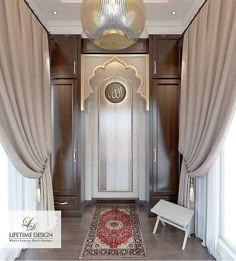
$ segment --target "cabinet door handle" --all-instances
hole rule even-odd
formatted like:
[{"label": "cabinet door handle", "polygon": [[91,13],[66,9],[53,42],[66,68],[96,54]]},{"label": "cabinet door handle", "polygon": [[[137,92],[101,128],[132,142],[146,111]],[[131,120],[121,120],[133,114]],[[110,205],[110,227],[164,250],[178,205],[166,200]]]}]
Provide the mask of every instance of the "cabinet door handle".
[{"label": "cabinet door handle", "polygon": [[154,151],[154,157],[153,161],[156,162],[157,160],[157,150],[156,149],[152,150]]},{"label": "cabinet door handle", "polygon": [[154,76],[157,72],[157,61],[154,61]]},{"label": "cabinet door handle", "polygon": [[68,202],[55,202],[56,205],[68,205]]},{"label": "cabinet door handle", "polygon": [[74,161],[75,163],[76,161],[76,149],[74,149],[74,155],[73,153]]},{"label": "cabinet door handle", "polygon": [[76,75],[76,61],[74,61],[74,75]]}]

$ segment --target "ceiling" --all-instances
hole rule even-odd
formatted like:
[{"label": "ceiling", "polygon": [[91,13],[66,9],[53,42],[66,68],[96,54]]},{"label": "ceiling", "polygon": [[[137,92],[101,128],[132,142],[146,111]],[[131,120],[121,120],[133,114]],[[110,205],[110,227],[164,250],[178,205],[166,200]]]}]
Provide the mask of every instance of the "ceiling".
[{"label": "ceiling", "polygon": [[[146,23],[145,30],[142,37],[146,37],[150,34],[181,34],[185,30],[192,19],[204,2],[206,0],[144,0],[146,11]],[[83,34],[80,19],[80,7],[82,0],[26,0],[39,19],[49,32],[53,34]],[[57,15],[53,15],[53,11],[58,11]],[[172,11],[176,11],[176,15],[172,15]]]}]

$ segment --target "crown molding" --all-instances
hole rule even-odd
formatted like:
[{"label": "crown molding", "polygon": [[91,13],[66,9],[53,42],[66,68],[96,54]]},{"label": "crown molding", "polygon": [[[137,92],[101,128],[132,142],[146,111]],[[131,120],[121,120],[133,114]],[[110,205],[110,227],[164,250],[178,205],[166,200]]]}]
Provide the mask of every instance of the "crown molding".
[{"label": "crown molding", "polygon": [[76,21],[49,21],[47,25],[47,27],[48,31],[52,34],[82,34],[83,30],[80,22]]},{"label": "crown molding", "polygon": [[[169,21],[164,22],[150,21],[146,21],[146,25],[143,33],[140,38],[147,38],[149,34],[182,34],[183,30],[184,30],[182,22],[178,21],[173,21],[169,22]],[[80,34],[84,35],[82,27],[80,22],[74,21],[49,21],[47,24],[47,28],[51,34]]]},{"label": "crown molding", "polygon": [[183,32],[183,25],[181,21],[146,21],[146,27],[149,34],[182,34]]},{"label": "crown molding", "polygon": [[194,0],[186,13],[186,14],[183,20],[183,31],[187,28],[190,23],[198,11],[202,6],[205,1],[206,0]]},{"label": "crown molding", "polygon": [[29,5],[33,11],[34,13],[45,27],[50,33],[50,31],[48,29],[48,21],[44,15],[42,11],[39,7],[34,0],[26,0],[26,1]]},{"label": "crown molding", "polygon": [[[151,3],[155,3],[153,4],[160,3],[167,3],[170,1],[168,0],[144,0],[144,3],[149,3],[147,4]],[[61,3],[69,4],[72,3],[81,3],[84,1],[82,0],[60,0]]]}]

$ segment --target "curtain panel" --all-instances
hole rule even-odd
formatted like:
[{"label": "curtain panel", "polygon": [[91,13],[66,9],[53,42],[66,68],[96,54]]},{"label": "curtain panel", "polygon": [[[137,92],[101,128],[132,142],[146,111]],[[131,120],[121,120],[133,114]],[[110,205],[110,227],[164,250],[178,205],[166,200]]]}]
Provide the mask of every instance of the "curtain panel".
[{"label": "curtain panel", "polygon": [[236,100],[236,75],[235,71],[236,65],[236,0],[208,0],[185,33],[184,38],[182,68],[181,98],[180,107],[179,151],[183,155],[183,159],[180,179],[178,204],[189,207],[189,195],[190,177],[197,177],[207,175],[214,163],[218,155],[233,116]]},{"label": "curtain panel", "polygon": [[220,232],[220,185],[221,179],[220,175],[221,171],[221,155],[217,157],[216,163],[214,163],[207,176],[201,177],[197,177],[195,180],[195,189],[196,193],[195,208],[195,233],[197,237],[203,240],[202,245],[208,249],[208,252],[216,258],[217,258],[217,242],[219,238]]},{"label": "curtain panel", "polygon": [[41,190],[41,200],[38,209],[43,210],[54,210],[52,184],[51,175],[49,165],[49,157],[52,147],[50,107],[50,87],[48,37],[46,32],[28,8],[23,0],[1,0],[0,3],[0,110],[0,140],[8,156],[18,171],[26,177],[31,178],[38,179]]},{"label": "curtain panel", "polygon": [[[1,218],[0,229],[1,233],[0,244],[0,260],[14,260],[19,257],[21,252],[21,248],[6,248],[7,246],[5,240],[8,234],[7,227],[6,225],[8,221],[8,210],[13,211],[20,211],[24,210],[31,211],[36,211],[36,191],[35,180],[27,178],[20,174],[9,160],[5,152],[0,143],[0,152],[1,174],[0,192],[1,198]],[[27,246],[23,241],[20,246],[23,248]]]}]

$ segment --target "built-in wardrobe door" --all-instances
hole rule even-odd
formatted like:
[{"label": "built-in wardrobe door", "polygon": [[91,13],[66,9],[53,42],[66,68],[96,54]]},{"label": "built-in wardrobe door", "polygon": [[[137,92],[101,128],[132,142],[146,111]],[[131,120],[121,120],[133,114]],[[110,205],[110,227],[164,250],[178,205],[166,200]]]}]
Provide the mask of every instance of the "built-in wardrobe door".
[{"label": "built-in wardrobe door", "polygon": [[49,39],[50,47],[50,61],[51,79],[66,78],[77,78],[78,76],[78,55],[80,52],[80,36],[74,35],[51,35]]},{"label": "built-in wardrobe door", "polygon": [[178,141],[179,115],[180,82],[178,79],[161,79],[157,80],[153,80],[151,88],[151,108],[150,115],[151,119],[150,131],[151,135],[150,140],[151,152],[150,163],[151,167],[150,184],[150,202],[152,206],[157,203],[159,199],[165,199],[173,202],[177,201],[179,174],[179,164]]},{"label": "built-in wardrobe door", "polygon": [[156,79],[157,78],[180,78],[180,71],[181,65],[180,67],[181,59],[181,47],[182,41],[179,35],[150,35],[150,52],[151,62],[150,66],[152,78]]},{"label": "built-in wardrobe door", "polygon": [[66,210],[67,215],[71,214],[75,215],[79,213],[80,194],[78,172],[78,159],[77,155],[78,141],[78,115],[79,111],[78,102],[78,87],[77,80],[70,79],[51,80],[51,91],[52,113],[53,144],[53,148],[51,161],[53,180],[53,187],[55,204],[55,208],[61,210]]}]

